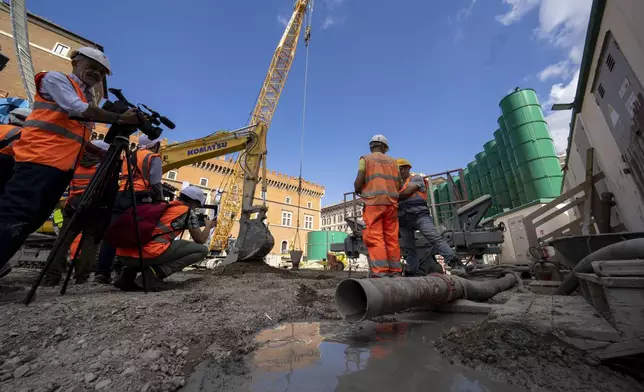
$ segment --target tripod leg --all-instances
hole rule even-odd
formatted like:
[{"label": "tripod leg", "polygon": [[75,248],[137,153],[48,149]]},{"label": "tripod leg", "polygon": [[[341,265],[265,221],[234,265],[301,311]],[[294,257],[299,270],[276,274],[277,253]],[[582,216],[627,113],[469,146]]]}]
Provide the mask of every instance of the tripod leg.
[{"label": "tripod leg", "polygon": [[125,157],[127,162],[128,174],[128,186],[130,191],[132,203],[132,208],[135,230],[139,259],[144,292],[147,293],[147,285],[146,276],[144,272],[144,266],[142,252],[142,246],[138,229],[138,219],[136,211],[136,197],[134,189],[132,173],[131,168],[131,153],[128,149],[125,152]]},{"label": "tripod leg", "polygon": [[72,272],[74,269],[76,262],[77,264],[79,254],[82,248],[83,242],[85,239],[85,235],[81,234],[80,240],[75,252],[72,258],[72,260],[68,267],[66,277],[59,294],[63,295],[66,293],[67,287],[71,278]]},{"label": "tripod leg", "polygon": [[68,236],[72,235],[75,237],[78,233],[70,230],[70,228],[74,226],[76,218],[75,214],[71,219],[68,226],[59,234],[48,257],[45,265],[41,271],[38,278],[34,283],[31,288],[24,301],[24,305],[29,305],[32,300],[35,293],[55,259],[57,254],[62,251],[61,246],[65,243]]}]

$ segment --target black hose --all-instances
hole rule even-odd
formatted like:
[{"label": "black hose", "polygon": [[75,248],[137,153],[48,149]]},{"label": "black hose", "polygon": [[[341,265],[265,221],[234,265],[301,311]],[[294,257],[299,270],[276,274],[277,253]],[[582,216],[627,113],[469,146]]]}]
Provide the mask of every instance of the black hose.
[{"label": "black hose", "polygon": [[555,295],[569,295],[577,289],[579,283],[575,273],[589,273],[593,271],[591,263],[595,261],[628,260],[644,258],[644,238],[638,238],[615,243],[599,249],[582,259],[575,267],[572,272],[562,283],[555,293]]}]

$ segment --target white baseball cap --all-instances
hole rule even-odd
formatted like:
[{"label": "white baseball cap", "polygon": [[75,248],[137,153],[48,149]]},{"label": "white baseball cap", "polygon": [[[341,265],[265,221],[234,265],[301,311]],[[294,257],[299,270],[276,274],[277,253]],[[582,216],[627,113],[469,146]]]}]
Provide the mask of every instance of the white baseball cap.
[{"label": "white baseball cap", "polygon": [[145,149],[154,147],[156,144],[161,142],[162,138],[160,137],[156,139],[150,140],[148,136],[147,135],[143,135],[139,137],[139,148],[143,148]]},{"label": "white baseball cap", "polygon": [[106,151],[109,149],[110,145],[103,140],[98,139],[96,140],[91,141],[92,144],[97,147],[104,151]]},{"label": "white baseball cap", "polygon": [[103,52],[95,48],[89,47],[82,47],[78,49],[73,51],[72,52],[70,58],[73,58],[77,55],[81,55],[91,59],[99,63],[108,70],[108,75],[112,74],[109,60]]},{"label": "white baseball cap", "polygon": [[191,199],[199,202],[201,207],[202,205],[203,207],[205,200],[205,196],[202,190],[199,188],[195,186],[188,186],[180,191],[180,194],[182,194]]}]

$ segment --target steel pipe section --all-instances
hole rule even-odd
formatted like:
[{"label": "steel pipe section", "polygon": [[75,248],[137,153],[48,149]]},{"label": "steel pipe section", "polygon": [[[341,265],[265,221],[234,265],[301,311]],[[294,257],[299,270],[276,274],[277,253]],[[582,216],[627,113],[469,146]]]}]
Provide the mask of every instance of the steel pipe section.
[{"label": "steel pipe section", "polygon": [[485,301],[500,292],[514,287],[517,283],[517,277],[510,272],[498,279],[485,281],[473,281],[449,275],[435,274],[424,277],[399,278],[361,279],[344,279],[336,288],[335,298],[338,311],[346,321],[352,324],[384,315],[396,313],[412,308],[443,304],[458,299],[467,299],[477,301]]}]

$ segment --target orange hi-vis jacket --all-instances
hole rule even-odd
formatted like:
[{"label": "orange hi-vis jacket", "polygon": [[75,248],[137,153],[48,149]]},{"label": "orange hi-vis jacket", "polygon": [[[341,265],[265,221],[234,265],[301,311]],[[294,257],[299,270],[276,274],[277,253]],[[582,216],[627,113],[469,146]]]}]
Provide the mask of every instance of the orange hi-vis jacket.
[{"label": "orange hi-vis jacket", "polygon": [[[68,114],[53,101],[46,100],[37,92],[34,99],[33,110],[23,125],[20,139],[15,142],[14,149],[16,162],[32,162],[54,167],[63,171],[74,170],[81,157],[86,143],[89,139],[92,124],[70,119]],[[68,77],[78,96],[83,102],[88,103],[85,95],[80,87],[75,81]],[[38,92],[42,79],[47,72],[41,72],[35,76],[36,90]]]},{"label": "orange hi-vis jacket", "polygon": [[[154,157],[160,157],[160,155],[146,150],[137,150],[135,154],[135,166],[134,164],[132,174],[134,191],[137,192],[147,191],[151,189],[150,178],[150,174],[151,162]],[[124,158],[122,165],[120,180],[120,186],[119,191],[125,191],[128,183],[128,173],[127,162]]]},{"label": "orange hi-vis jacket", "polygon": [[[176,220],[188,215],[189,207],[179,200],[171,201],[153,231],[153,239],[148,243],[143,245],[142,254],[144,259],[156,258],[165,252],[170,246],[172,242],[183,230],[176,230],[172,228],[172,223]],[[117,248],[116,254],[119,256],[138,258],[139,256],[137,248]]]},{"label": "orange hi-vis jacket", "polygon": [[85,191],[90,182],[97,170],[98,164],[87,167],[82,165],[78,165],[74,173],[73,178],[69,186],[69,195],[70,197],[82,195]]},{"label": "orange hi-vis jacket", "polygon": [[[428,195],[427,191],[428,187],[428,183],[426,179],[423,179],[425,186],[426,191],[422,193],[419,189],[415,192],[408,198],[400,202],[401,206],[403,205],[427,205],[427,199]],[[402,186],[401,192],[405,190],[408,186],[413,176],[409,176]]]},{"label": "orange hi-vis jacket", "polygon": [[[21,128],[14,125],[2,124],[4,125],[0,125],[0,141],[12,138],[20,132]],[[13,140],[5,147],[0,149],[0,154],[8,155],[14,157],[13,144],[16,142]]]},{"label": "orange hi-vis jacket", "polygon": [[398,185],[400,182],[400,176],[398,166],[395,159],[381,153],[372,153],[362,157],[365,161],[365,183],[361,192],[361,196],[365,205],[397,205],[398,193]]}]

